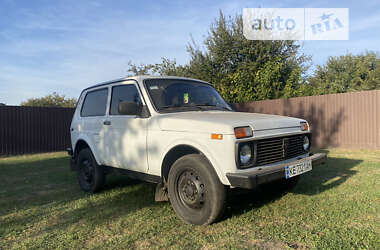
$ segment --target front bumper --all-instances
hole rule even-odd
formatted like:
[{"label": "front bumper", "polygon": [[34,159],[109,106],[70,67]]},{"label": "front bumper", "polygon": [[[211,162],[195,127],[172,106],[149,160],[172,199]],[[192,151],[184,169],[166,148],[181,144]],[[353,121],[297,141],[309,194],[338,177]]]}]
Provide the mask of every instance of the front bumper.
[{"label": "front bumper", "polygon": [[247,189],[251,189],[259,185],[280,179],[285,178],[285,166],[296,164],[306,159],[311,159],[313,167],[317,166],[325,162],[326,158],[327,158],[325,153],[317,153],[302,159],[284,163],[280,163],[274,166],[258,168],[254,170],[244,173],[227,173],[226,175],[232,187],[238,187]]}]

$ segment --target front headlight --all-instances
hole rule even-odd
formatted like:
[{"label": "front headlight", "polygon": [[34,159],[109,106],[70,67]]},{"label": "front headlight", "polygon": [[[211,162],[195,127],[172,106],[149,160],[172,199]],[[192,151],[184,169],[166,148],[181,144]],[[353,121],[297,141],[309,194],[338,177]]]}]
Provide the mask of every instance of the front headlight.
[{"label": "front headlight", "polygon": [[310,147],[310,141],[307,135],[306,137],[305,135],[303,143],[303,148],[305,151],[309,151]]},{"label": "front headlight", "polygon": [[240,156],[240,162],[242,165],[246,165],[251,161],[252,157],[252,150],[250,145],[248,144],[246,144],[240,148],[239,158]]}]

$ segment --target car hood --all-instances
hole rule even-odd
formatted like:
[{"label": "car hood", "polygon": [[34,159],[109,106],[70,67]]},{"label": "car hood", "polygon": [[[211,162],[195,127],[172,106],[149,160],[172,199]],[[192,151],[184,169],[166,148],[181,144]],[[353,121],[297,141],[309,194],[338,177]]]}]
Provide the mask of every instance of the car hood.
[{"label": "car hood", "polygon": [[211,133],[234,134],[234,127],[251,126],[254,131],[258,131],[285,128],[300,128],[300,122],[305,120],[296,118],[274,115],[239,112],[217,111],[201,111],[197,112],[183,112],[163,114],[159,115],[157,121],[161,130],[172,131],[185,131],[192,132]]}]

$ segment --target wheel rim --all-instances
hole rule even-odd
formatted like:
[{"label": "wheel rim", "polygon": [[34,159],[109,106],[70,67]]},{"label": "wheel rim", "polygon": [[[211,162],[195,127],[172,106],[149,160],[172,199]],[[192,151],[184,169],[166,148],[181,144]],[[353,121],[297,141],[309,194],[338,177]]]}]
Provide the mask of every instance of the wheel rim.
[{"label": "wheel rim", "polygon": [[205,198],[205,185],[202,181],[198,173],[192,170],[186,170],[179,176],[178,183],[178,190],[181,203],[187,207],[192,208],[198,209],[203,207]]},{"label": "wheel rim", "polygon": [[91,185],[93,181],[94,177],[94,168],[91,161],[87,159],[84,159],[81,163],[81,175],[82,179],[87,185]]}]

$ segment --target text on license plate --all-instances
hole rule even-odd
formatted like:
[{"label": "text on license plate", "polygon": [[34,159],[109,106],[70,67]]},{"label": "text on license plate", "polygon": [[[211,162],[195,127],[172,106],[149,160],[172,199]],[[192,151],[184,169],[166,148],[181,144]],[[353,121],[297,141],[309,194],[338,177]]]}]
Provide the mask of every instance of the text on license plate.
[{"label": "text on license plate", "polygon": [[299,163],[293,165],[289,165],[285,167],[285,171],[286,179],[299,175],[312,170],[312,164],[311,160],[306,160]]}]

